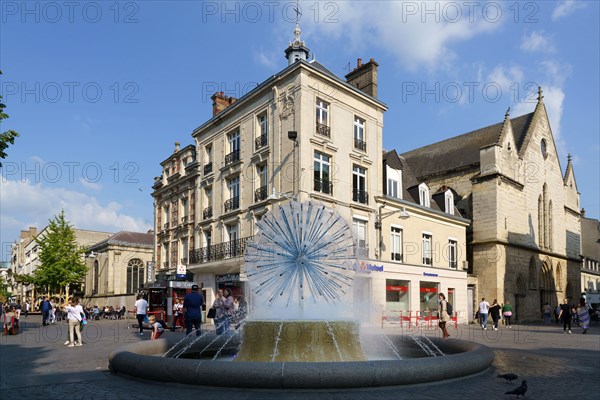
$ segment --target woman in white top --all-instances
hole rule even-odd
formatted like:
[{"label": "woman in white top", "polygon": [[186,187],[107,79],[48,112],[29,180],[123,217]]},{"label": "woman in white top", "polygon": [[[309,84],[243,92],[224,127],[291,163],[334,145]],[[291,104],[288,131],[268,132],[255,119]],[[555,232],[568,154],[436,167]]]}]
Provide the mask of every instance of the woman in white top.
[{"label": "woman in white top", "polygon": [[[64,305],[63,307],[67,313],[67,318],[69,326],[69,343],[67,347],[82,346],[81,339],[80,325],[82,318],[83,313],[83,309],[79,303],[78,298],[73,298],[71,301],[71,305]],[[73,335],[77,335],[78,340],[76,343]]]}]

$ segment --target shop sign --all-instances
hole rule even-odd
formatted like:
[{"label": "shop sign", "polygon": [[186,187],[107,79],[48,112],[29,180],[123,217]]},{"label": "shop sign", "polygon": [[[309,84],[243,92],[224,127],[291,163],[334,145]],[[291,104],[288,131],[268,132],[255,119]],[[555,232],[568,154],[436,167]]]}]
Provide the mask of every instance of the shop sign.
[{"label": "shop sign", "polygon": [[423,276],[436,277],[438,277],[438,274],[432,273],[423,272]]},{"label": "shop sign", "polygon": [[408,292],[408,286],[391,285],[387,285],[386,287],[386,291]]},{"label": "shop sign", "polygon": [[155,273],[155,262],[153,261],[147,261],[146,265],[147,267],[147,281],[150,282],[154,282],[155,280],[154,271]]},{"label": "shop sign", "polygon": [[240,274],[238,273],[234,273],[232,274],[218,275],[215,277],[216,281],[217,284],[233,282],[239,282],[240,280]]},{"label": "shop sign", "polygon": [[420,290],[421,293],[435,293],[439,290],[436,288],[431,288],[421,287]]},{"label": "shop sign", "polygon": [[355,262],[353,266],[355,271],[363,273],[378,272],[384,272],[384,267],[383,265],[377,266],[379,265],[369,264],[363,261],[363,262],[356,263]]}]

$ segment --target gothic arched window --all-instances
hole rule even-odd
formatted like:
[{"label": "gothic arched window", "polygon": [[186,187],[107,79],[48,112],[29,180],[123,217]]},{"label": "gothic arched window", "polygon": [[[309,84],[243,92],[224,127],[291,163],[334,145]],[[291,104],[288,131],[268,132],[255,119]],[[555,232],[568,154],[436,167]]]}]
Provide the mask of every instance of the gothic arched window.
[{"label": "gothic arched window", "polygon": [[129,260],[127,268],[127,293],[136,293],[139,289],[141,284],[144,283],[144,265],[142,260],[136,258]]}]

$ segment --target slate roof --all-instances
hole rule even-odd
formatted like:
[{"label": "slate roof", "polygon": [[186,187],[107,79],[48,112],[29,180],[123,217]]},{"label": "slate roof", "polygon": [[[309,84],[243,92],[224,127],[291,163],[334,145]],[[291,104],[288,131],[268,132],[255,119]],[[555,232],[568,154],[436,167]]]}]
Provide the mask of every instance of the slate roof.
[{"label": "slate roof", "polygon": [[124,231],[120,231],[107,239],[92,246],[90,249],[93,249],[112,244],[139,247],[149,248],[153,248],[154,244],[154,235],[147,233]]},{"label": "slate roof", "polygon": [[[480,149],[498,143],[504,122],[499,123],[482,128],[429,145],[401,154],[411,166],[416,177],[421,178],[452,170],[480,164]],[[510,119],[518,150],[522,146],[534,116],[534,112]]]}]

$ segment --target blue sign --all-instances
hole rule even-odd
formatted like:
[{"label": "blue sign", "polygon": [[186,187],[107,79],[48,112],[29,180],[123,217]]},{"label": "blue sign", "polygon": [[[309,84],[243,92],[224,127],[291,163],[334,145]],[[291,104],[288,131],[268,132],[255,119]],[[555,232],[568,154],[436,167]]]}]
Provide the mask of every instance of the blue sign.
[{"label": "blue sign", "polygon": [[438,274],[423,272],[423,276],[438,277]]}]

